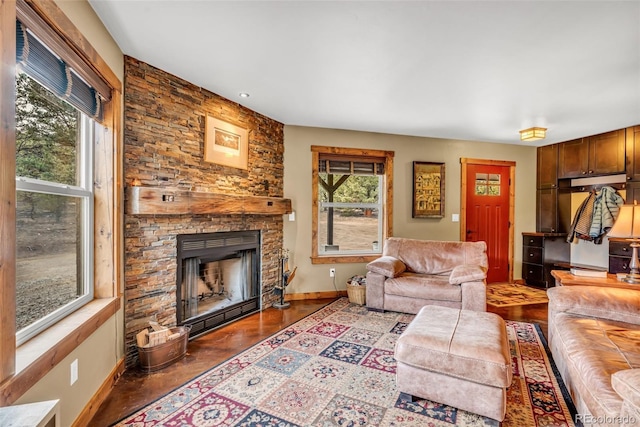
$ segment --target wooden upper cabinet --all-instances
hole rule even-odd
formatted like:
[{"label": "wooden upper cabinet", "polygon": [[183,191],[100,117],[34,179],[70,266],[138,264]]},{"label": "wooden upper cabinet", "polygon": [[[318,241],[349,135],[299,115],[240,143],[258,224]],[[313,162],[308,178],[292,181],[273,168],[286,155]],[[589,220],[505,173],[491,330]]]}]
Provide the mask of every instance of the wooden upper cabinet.
[{"label": "wooden upper cabinet", "polygon": [[569,141],[559,144],[558,153],[558,178],[574,178],[586,176],[588,169],[589,149],[588,142],[588,138],[580,138],[575,140]]},{"label": "wooden upper cabinet", "polygon": [[539,232],[553,233],[558,232],[558,211],[557,207],[558,199],[557,194],[558,190],[547,188],[548,189],[537,190],[536,193],[536,231]]},{"label": "wooden upper cabinet", "polygon": [[570,141],[559,144],[558,161],[558,179],[574,178],[625,173],[625,149],[626,133],[624,129],[614,131]]},{"label": "wooden upper cabinet", "polygon": [[625,129],[622,129],[589,137],[589,168],[586,175],[601,175],[621,173],[625,173],[625,149],[626,133]]},{"label": "wooden upper cabinet", "polygon": [[537,189],[557,188],[558,172],[557,168],[558,164],[558,148],[559,144],[551,144],[553,145],[542,146],[537,148]]},{"label": "wooden upper cabinet", "polygon": [[628,181],[640,181],[640,126],[634,126],[626,129],[626,160],[627,164],[626,171]]}]

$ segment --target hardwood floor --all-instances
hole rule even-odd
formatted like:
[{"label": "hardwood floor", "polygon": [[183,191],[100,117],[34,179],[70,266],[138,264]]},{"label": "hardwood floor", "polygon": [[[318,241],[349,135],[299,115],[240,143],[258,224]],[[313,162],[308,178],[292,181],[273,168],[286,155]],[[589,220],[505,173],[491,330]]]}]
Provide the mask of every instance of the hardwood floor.
[{"label": "hardwood floor", "polygon": [[[129,368],[117,382],[108,397],[98,410],[96,416],[90,421],[89,426],[102,427],[109,426],[131,413],[161,397],[191,379],[293,323],[316,311],[332,301],[332,299],[291,301],[291,307],[283,310],[270,308],[208,333],[189,342],[187,354],[183,359],[157,372],[147,374],[136,368]],[[543,333],[547,338],[547,304],[529,305],[498,308],[488,306],[488,311],[496,313],[506,319],[540,324]]]}]

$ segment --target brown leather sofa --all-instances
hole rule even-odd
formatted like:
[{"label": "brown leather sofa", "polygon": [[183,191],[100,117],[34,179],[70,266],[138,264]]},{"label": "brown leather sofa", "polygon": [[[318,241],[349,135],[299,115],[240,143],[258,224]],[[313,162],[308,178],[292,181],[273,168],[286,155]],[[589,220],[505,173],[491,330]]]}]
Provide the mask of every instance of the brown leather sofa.
[{"label": "brown leather sofa", "polygon": [[549,344],[553,359],[574,402],[578,416],[585,426],[615,426],[640,425],[640,356],[640,290],[585,286],[563,286],[549,289],[548,322]]},{"label": "brown leather sofa", "polygon": [[457,242],[422,240],[403,238],[389,238],[384,242],[383,253],[381,257],[367,264],[366,287],[366,305],[371,310],[383,311],[387,310],[415,314],[425,305],[436,305],[476,311],[486,311],[486,273],[488,266],[485,242]]}]

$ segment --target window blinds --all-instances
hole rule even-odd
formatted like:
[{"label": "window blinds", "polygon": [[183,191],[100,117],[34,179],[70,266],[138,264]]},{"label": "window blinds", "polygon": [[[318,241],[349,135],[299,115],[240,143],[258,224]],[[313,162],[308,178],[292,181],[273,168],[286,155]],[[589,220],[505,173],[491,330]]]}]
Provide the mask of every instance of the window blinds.
[{"label": "window blinds", "polygon": [[68,63],[55,54],[46,46],[20,21],[16,21],[16,60],[22,71],[58,96],[89,116],[99,121],[103,119],[103,101],[110,99],[110,90],[106,96],[99,92],[80,77],[78,72],[70,67]]},{"label": "window blinds", "polygon": [[385,158],[370,157],[327,155],[321,153],[319,156],[319,172],[324,173],[344,175],[384,175]]}]

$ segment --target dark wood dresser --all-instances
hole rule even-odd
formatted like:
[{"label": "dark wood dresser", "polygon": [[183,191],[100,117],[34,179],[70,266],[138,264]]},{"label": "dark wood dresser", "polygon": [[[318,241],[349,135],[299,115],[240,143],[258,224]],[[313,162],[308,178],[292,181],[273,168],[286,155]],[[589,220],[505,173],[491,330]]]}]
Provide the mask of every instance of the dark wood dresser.
[{"label": "dark wood dresser", "polygon": [[632,253],[632,249],[628,240],[624,239],[609,238],[609,273],[615,274],[616,273],[629,273],[629,265]]},{"label": "dark wood dresser", "polygon": [[523,252],[522,277],[526,285],[542,288],[547,288],[555,286],[555,280],[551,274],[552,269],[559,270],[558,263],[567,264],[570,260],[570,244],[566,241],[567,233],[549,233],[525,232],[523,235]]}]

